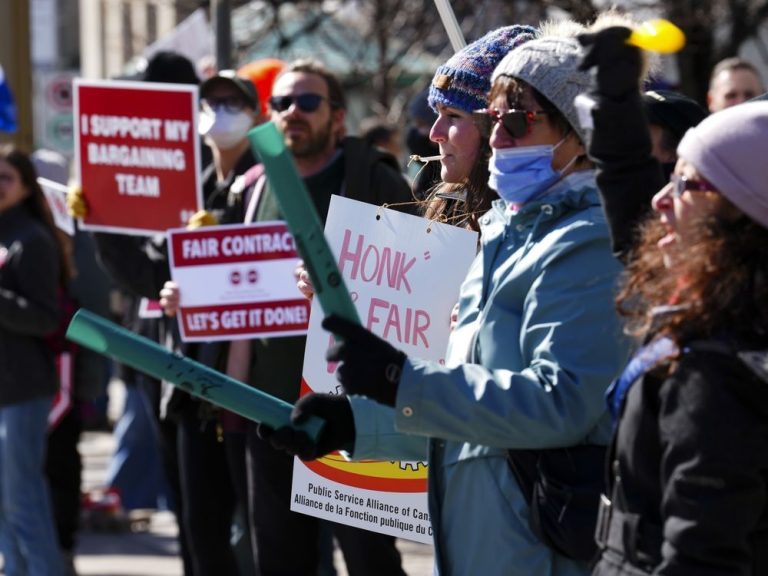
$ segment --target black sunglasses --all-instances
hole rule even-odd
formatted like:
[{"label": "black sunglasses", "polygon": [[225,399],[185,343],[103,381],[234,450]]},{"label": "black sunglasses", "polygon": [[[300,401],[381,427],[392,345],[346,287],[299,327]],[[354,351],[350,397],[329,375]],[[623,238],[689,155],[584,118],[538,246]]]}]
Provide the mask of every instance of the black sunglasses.
[{"label": "black sunglasses", "polygon": [[241,98],[237,96],[228,96],[219,98],[211,97],[201,99],[201,103],[214,111],[222,107],[232,113],[236,113],[244,109],[248,104]]},{"label": "black sunglasses", "polygon": [[269,100],[270,107],[277,112],[283,112],[289,109],[294,102],[301,112],[313,112],[317,110],[323,100],[328,100],[324,96],[314,93],[304,93],[296,95],[272,96]]},{"label": "black sunglasses", "polygon": [[476,110],[472,112],[473,121],[475,125],[484,137],[489,137],[495,123],[500,122],[506,131],[514,138],[520,138],[530,133],[532,124],[536,118],[548,114],[544,111],[509,110],[504,112],[491,109]]}]

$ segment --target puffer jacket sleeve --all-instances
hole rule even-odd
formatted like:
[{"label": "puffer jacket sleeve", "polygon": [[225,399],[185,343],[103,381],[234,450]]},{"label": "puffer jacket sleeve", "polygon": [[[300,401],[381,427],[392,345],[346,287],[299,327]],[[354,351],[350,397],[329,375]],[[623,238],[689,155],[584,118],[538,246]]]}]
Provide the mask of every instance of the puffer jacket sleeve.
[{"label": "puffer jacket sleeve", "polygon": [[[603,396],[607,387],[626,359],[627,344],[623,338],[613,306],[613,291],[620,264],[611,255],[604,226],[586,223],[558,231],[560,235],[532,271],[522,310],[512,310],[503,302],[495,304],[501,311],[480,315],[478,336],[480,364],[463,364],[453,368],[410,358],[405,364],[396,401],[396,428],[404,432],[501,448],[532,449],[570,446],[586,440],[599,443],[608,442],[609,428]],[[508,328],[510,314],[519,314],[519,328]],[[510,357],[519,357],[521,368],[510,365]],[[496,350],[482,350],[483,343]]]},{"label": "puffer jacket sleeve", "polygon": [[0,325],[9,332],[34,336],[44,336],[51,333],[57,328],[59,320],[59,307],[57,295],[60,271],[59,262],[54,239],[46,233],[28,234],[23,241],[18,241],[11,245],[3,272],[4,276],[12,276],[12,280],[0,287]]},{"label": "puffer jacket sleeve", "polygon": [[646,116],[639,93],[634,93],[619,99],[596,97],[597,104],[592,111],[594,129],[589,149],[589,155],[597,169],[597,180],[603,208],[609,225],[613,253],[625,263],[638,239],[639,226],[651,212],[651,199],[664,185],[661,167],[651,153],[651,140]]},{"label": "puffer jacket sleeve", "polygon": [[768,431],[764,413],[760,415],[755,404],[738,397],[735,390],[751,379],[744,371],[735,369],[736,362],[721,355],[698,353],[684,356],[676,373],[665,382],[660,391],[659,429],[662,445],[661,482],[663,487],[661,509],[663,528],[662,562],[653,573],[666,576],[698,575],[703,576],[753,574],[753,560],[750,539],[766,506],[767,493],[763,474],[768,466],[768,453],[765,449]]}]

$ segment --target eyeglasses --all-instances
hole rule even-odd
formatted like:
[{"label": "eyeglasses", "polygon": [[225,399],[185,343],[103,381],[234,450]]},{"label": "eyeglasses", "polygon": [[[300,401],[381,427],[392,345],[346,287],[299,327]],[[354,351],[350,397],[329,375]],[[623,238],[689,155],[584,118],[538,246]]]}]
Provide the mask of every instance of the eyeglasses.
[{"label": "eyeglasses", "polygon": [[201,99],[201,104],[206,107],[214,111],[220,108],[224,108],[227,112],[236,113],[241,111],[248,105],[242,98],[232,95],[234,96],[229,96],[217,98],[214,97]]},{"label": "eyeglasses", "polygon": [[673,186],[672,190],[673,194],[676,198],[680,198],[685,191],[694,191],[698,192],[713,191],[718,191],[711,183],[704,179],[693,180],[673,173],[670,178],[670,182]]},{"label": "eyeglasses", "polygon": [[283,112],[289,109],[294,102],[300,111],[309,113],[317,110],[323,100],[328,100],[324,96],[314,93],[303,93],[305,94],[294,95],[272,96],[269,100],[270,107],[277,112]]},{"label": "eyeglasses", "polygon": [[492,109],[480,109],[472,112],[473,121],[475,125],[484,137],[490,136],[493,127],[495,123],[500,122],[506,131],[514,138],[520,138],[530,133],[532,125],[536,118],[548,114],[544,111],[510,110],[503,112]]}]

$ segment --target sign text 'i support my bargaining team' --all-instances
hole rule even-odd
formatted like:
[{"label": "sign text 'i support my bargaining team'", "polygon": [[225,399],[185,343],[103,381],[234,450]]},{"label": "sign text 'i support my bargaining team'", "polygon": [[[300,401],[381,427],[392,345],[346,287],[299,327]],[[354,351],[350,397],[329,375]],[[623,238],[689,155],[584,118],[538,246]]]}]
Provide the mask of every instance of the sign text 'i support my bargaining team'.
[{"label": "sign text 'i support my bargaining team'", "polygon": [[151,234],[184,225],[193,214],[202,207],[200,156],[200,139],[197,134],[197,86],[121,81],[89,81],[77,79],[75,83],[75,147],[78,178],[88,210],[81,224],[84,229],[131,234]]}]

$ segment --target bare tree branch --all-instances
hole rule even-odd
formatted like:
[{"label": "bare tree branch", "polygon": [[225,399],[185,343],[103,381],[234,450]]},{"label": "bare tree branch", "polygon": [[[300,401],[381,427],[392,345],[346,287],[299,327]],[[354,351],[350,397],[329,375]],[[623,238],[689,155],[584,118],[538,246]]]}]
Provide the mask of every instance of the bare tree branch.
[{"label": "bare tree branch", "polygon": [[[323,43],[347,59],[354,84],[367,84],[376,109],[392,111],[402,105],[402,88],[396,85],[413,60],[426,56],[447,59],[451,53],[451,48],[432,0],[339,0],[338,7],[360,14],[356,24],[343,28],[326,26],[328,19],[338,15],[323,11],[320,0],[311,0],[289,4],[307,19],[300,29],[289,33],[291,22],[281,22],[281,8],[290,3],[283,0],[264,0],[271,13],[250,36],[251,43],[270,34],[276,34],[282,46],[287,46],[308,34],[319,34]],[[664,15],[681,27],[686,35],[687,45],[677,56],[681,91],[704,102],[711,68],[723,56],[735,54],[746,40],[758,37],[758,31],[768,20],[768,0],[633,0],[633,10],[649,9]],[[585,22],[593,20],[598,13],[595,0],[534,0],[512,2],[508,0],[452,0],[451,4],[468,42],[472,41],[491,29],[508,24],[536,24],[557,10],[564,11],[575,20]],[[758,41],[758,49],[768,62],[768,49]],[[376,62],[371,65],[372,54]]]}]

